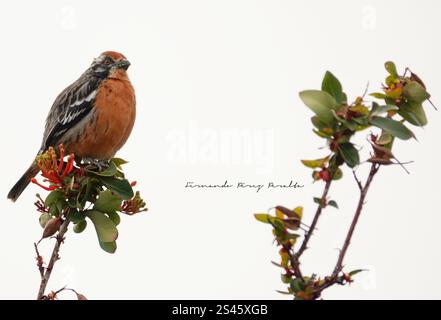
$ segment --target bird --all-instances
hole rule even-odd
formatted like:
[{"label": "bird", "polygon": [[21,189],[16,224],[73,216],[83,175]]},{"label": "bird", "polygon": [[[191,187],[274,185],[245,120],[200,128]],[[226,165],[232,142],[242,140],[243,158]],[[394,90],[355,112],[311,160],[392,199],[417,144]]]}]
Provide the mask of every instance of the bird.
[{"label": "bird", "polygon": [[[124,55],[115,51],[105,51],[99,57],[94,59],[89,68],[74,82],[63,90],[56,98],[47,116],[42,142],[37,156],[42,154],[51,147],[56,147],[63,144],[65,150],[79,158],[97,164],[113,158],[116,153],[126,142],[131,133],[136,117],[136,101],[135,92],[127,73],[130,63]],[[9,192],[7,198],[15,202],[40,170],[35,159],[26,171]]]}]

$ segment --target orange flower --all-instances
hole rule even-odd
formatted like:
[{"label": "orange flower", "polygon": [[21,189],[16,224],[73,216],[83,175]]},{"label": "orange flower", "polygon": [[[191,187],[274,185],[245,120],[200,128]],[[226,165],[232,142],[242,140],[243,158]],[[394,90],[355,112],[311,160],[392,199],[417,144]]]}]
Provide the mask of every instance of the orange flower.
[{"label": "orange flower", "polygon": [[37,157],[36,161],[42,173],[41,173],[44,178],[43,182],[49,182],[49,186],[46,186],[38,182],[34,177],[31,182],[39,186],[45,190],[50,191],[57,189],[63,189],[66,187],[64,183],[64,178],[70,174],[74,169],[74,164],[75,158],[73,153],[68,156],[67,162],[64,161],[65,151],[62,143],[59,147],[59,155],[58,160],[55,150],[51,147],[44,153]]}]

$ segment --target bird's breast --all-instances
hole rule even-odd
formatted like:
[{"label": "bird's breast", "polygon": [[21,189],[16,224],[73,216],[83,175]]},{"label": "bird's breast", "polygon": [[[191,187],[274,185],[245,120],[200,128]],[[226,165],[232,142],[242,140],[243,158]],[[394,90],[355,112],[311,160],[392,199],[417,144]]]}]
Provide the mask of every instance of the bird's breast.
[{"label": "bird's breast", "polygon": [[97,93],[91,121],[86,125],[82,134],[80,134],[77,141],[69,145],[69,151],[81,157],[85,157],[97,159],[111,159],[115,154],[126,142],[132,130],[136,116],[136,102],[134,90],[131,84],[128,80],[112,79],[106,79],[100,86]]}]

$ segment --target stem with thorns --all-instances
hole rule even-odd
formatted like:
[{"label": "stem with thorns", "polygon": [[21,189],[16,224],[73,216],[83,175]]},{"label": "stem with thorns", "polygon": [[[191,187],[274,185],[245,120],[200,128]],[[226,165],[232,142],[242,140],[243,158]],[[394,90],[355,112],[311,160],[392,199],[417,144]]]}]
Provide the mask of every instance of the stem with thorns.
[{"label": "stem with thorns", "polygon": [[[364,185],[360,190],[360,194],[358,203],[356,211],[345,239],[344,244],[341,250],[336,264],[332,276],[335,279],[343,268],[343,261],[353,235],[356,226],[362,211],[365,201],[365,199],[372,181],[374,177],[378,171],[380,167],[380,165],[373,163],[370,170],[368,177]],[[358,178],[356,183],[359,183]]]},{"label": "stem with thorns", "polygon": [[[61,225],[57,235],[56,240],[52,253],[49,263],[43,275],[40,266],[39,267],[41,277],[42,275],[39,289],[37,297],[37,300],[42,300],[46,296],[44,295],[48,281],[49,281],[51,274],[56,262],[59,258],[59,251],[62,244],[64,240],[64,236],[67,231],[68,225],[70,221],[69,221],[68,217]],[[40,254],[39,256],[37,245],[35,244],[37,255],[37,259],[41,258]]]},{"label": "stem with thorns", "polygon": [[293,260],[298,262],[298,261],[300,257],[307,248],[307,246],[313,233],[316,228],[319,219],[322,212],[323,207],[320,203],[325,203],[331,184],[332,179],[326,182],[323,193],[312,222],[310,227],[304,238],[304,239],[299,249],[293,256]]},{"label": "stem with thorns", "polygon": [[342,248],[340,252],[335,266],[333,272],[330,276],[325,278],[325,283],[317,289],[315,291],[317,299],[321,294],[321,292],[335,284],[344,284],[348,279],[345,274],[339,275],[343,268],[343,261],[349,246],[356,226],[362,211],[369,188],[374,177],[380,168],[380,164],[373,163],[370,170],[369,174],[363,187],[354,170],[353,173],[354,177],[358,186],[360,190],[360,194],[357,207],[352,221],[347,234]]}]

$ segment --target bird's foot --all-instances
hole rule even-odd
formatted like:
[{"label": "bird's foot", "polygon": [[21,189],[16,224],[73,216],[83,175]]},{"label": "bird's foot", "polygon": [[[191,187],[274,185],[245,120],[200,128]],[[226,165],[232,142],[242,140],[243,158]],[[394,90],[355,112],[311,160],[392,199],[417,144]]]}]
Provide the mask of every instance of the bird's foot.
[{"label": "bird's foot", "polygon": [[108,168],[109,166],[109,161],[107,160],[101,160],[89,158],[83,158],[83,162],[88,166],[92,165],[93,166],[97,168],[100,172]]}]

